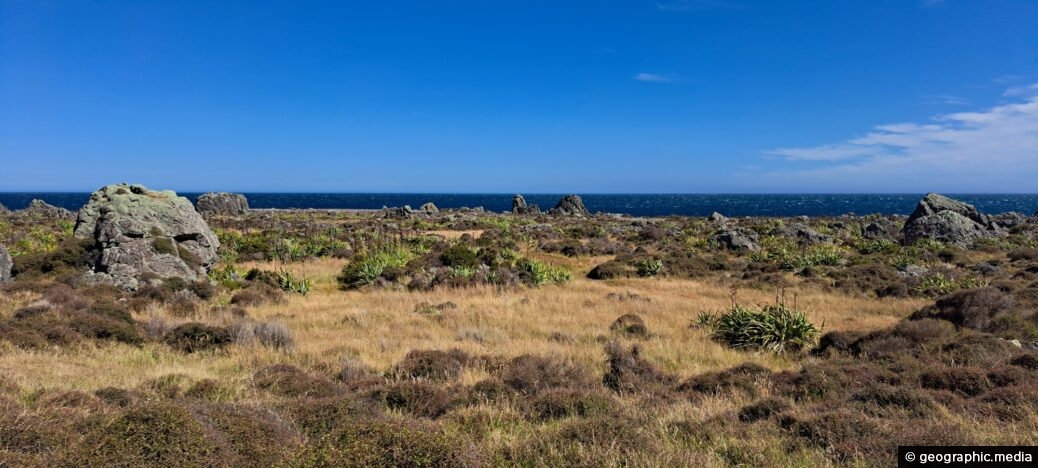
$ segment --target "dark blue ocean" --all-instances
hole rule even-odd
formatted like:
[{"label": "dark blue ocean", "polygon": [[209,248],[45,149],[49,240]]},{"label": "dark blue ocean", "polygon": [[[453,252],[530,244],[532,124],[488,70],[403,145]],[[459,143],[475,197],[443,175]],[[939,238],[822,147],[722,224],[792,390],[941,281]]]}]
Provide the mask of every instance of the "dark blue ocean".
[{"label": "dark blue ocean", "polygon": [[[638,216],[663,216],[668,215],[707,216],[716,211],[728,216],[833,216],[851,213],[860,214],[909,214],[924,194],[580,194],[590,212],[622,213]],[[410,205],[415,208],[430,200],[440,208],[481,207],[489,211],[510,211],[512,194],[438,194],[284,193],[245,193],[251,208],[377,209],[386,206]],[[973,204],[983,213],[996,213],[1015,211],[1029,215],[1038,211],[1038,194],[946,194],[952,197]],[[79,209],[89,198],[89,193],[0,193],[0,203],[11,209],[22,209],[35,197],[51,204],[73,210]],[[528,203],[537,204],[544,210],[553,207],[563,194],[524,194]],[[199,193],[180,193],[193,201]]]}]

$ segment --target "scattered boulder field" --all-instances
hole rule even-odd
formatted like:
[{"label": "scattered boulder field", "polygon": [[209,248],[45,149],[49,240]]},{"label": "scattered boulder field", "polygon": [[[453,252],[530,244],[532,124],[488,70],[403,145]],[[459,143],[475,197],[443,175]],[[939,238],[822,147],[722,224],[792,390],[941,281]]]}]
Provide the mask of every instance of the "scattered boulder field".
[{"label": "scattered boulder field", "polygon": [[[510,213],[403,206],[374,211],[250,210],[243,195],[211,192],[193,203],[173,192],[119,183],[100,188],[76,214],[41,203],[0,216],[0,347],[15,368],[33,362],[32,372],[67,372],[63,366],[110,369],[91,360],[134,363],[119,371],[118,388],[42,388],[0,375],[0,466],[559,466],[890,466],[898,444],[1035,445],[1038,420],[1038,218],[1013,213],[983,214],[970,205],[935,194],[925,196],[911,215],[761,218],[634,217],[589,212],[578,195],[567,195],[545,213],[515,194]],[[387,323],[419,330],[423,349],[395,348],[384,337]],[[722,311],[688,310],[692,295],[723,303],[729,290],[732,304]],[[828,330],[803,303],[822,307],[844,327]],[[739,305],[740,287],[777,303]],[[540,326],[546,315],[593,322]],[[544,351],[505,352],[515,338]],[[321,267],[316,287],[298,273]],[[786,302],[786,290],[804,292],[811,300]],[[697,339],[694,351],[672,352]]]}]

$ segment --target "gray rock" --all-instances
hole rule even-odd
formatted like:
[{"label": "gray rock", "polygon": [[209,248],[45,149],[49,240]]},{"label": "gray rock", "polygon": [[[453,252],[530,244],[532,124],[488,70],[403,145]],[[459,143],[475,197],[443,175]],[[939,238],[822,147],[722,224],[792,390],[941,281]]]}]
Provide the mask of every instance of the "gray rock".
[{"label": "gray rock", "polygon": [[76,215],[67,209],[54,206],[38,199],[33,199],[27,208],[18,211],[19,214],[24,215],[49,219],[70,219]]},{"label": "gray rock", "polygon": [[7,213],[9,212],[8,208],[1,203],[0,204],[0,213]]},{"label": "gray rock", "polygon": [[862,236],[867,239],[894,238],[898,231],[897,224],[889,219],[885,218],[881,218],[876,220],[875,220],[862,227]]},{"label": "gray rock", "polygon": [[999,273],[1000,269],[998,265],[993,264],[989,262],[983,262],[976,264],[972,269],[984,276],[993,276]]},{"label": "gray rock", "polygon": [[992,223],[1002,228],[1013,228],[1027,223],[1027,218],[1024,214],[1016,212],[1008,212],[995,215],[989,215],[989,218]]},{"label": "gray rock", "polygon": [[721,214],[717,212],[713,212],[707,219],[712,222],[717,222],[721,223],[725,222],[729,219],[728,218]]},{"label": "gray rock", "polygon": [[916,265],[907,265],[899,269],[903,276],[912,277],[922,277],[929,274],[930,270],[928,268]]},{"label": "gray rock", "polygon": [[994,237],[1003,233],[997,225],[991,223],[988,217],[980,213],[973,206],[938,194],[930,193],[921,200],[903,227],[904,242],[910,245],[921,239],[932,239],[964,248],[971,248],[978,239]]},{"label": "gray rock", "polygon": [[988,217],[982,214],[972,205],[935,193],[929,193],[920,201],[915,209],[906,222],[906,224],[911,223],[920,218],[946,211],[951,211],[970,219],[977,223],[986,227],[989,223]]},{"label": "gray rock", "polygon": [[561,199],[554,207],[548,211],[548,214],[564,216],[589,216],[590,214],[584,205],[580,196],[578,195],[567,195]]},{"label": "gray rock", "polygon": [[758,242],[758,235],[754,230],[739,228],[733,229],[723,229],[710,238],[711,243],[722,247],[726,249],[739,252],[758,251],[760,248]]},{"label": "gray rock", "polygon": [[206,193],[198,197],[196,201],[196,207],[198,212],[204,215],[237,216],[247,214],[249,210],[249,206],[246,197],[241,194],[222,192],[216,193]]},{"label": "gray rock", "polygon": [[832,237],[821,234],[804,224],[797,223],[787,227],[779,228],[774,229],[771,233],[773,235],[797,240],[800,244],[809,244],[828,243],[832,242]]},{"label": "gray rock", "polygon": [[93,193],[88,203],[80,210],[74,231],[76,237],[95,241],[100,255],[93,269],[94,276],[128,290],[137,289],[143,276],[166,278],[178,277],[188,281],[205,280],[207,271],[218,259],[217,251],[219,243],[215,235],[187,198],[179,197],[172,191],[151,191],[140,185],[115,184],[104,187]]},{"label": "gray rock", "polygon": [[527,203],[524,197],[520,194],[514,194],[512,201],[512,213],[520,213],[527,208]]},{"label": "gray rock", "polygon": [[420,206],[420,210],[426,214],[430,215],[439,213],[440,210],[438,208],[433,202],[428,202]]},{"label": "gray rock", "polygon": [[905,225],[904,229],[905,243],[910,245],[921,239],[932,239],[964,248],[971,248],[978,239],[993,237],[991,232],[985,227],[964,216],[952,211],[945,211],[923,217]]},{"label": "gray rock", "polygon": [[0,245],[0,283],[5,282],[11,279],[11,273],[13,265],[12,259],[5,246]]},{"label": "gray rock", "polygon": [[381,217],[388,219],[410,219],[415,217],[415,211],[408,205],[401,207],[384,207],[381,211]]},{"label": "gray rock", "polygon": [[511,212],[514,214],[539,214],[540,210],[539,206],[535,204],[528,205],[524,197],[520,194],[514,194],[512,201],[512,208]]}]

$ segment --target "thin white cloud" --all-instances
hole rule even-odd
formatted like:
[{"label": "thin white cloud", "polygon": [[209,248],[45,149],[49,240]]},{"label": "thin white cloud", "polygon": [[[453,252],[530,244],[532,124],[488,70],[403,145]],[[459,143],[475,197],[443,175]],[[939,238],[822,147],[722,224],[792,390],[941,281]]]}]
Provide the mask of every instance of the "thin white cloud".
[{"label": "thin white cloud", "polygon": [[1027,86],[1017,86],[1009,88],[1003,93],[1003,96],[1010,97],[1021,96],[1025,96],[1038,93],[1038,83]]},{"label": "thin white cloud", "polygon": [[765,184],[798,183],[831,190],[880,191],[900,190],[913,191],[937,189],[967,191],[1008,191],[1035,190],[1034,180],[1038,180],[1038,84],[1019,88],[1010,94],[1016,101],[977,111],[941,114],[924,123],[903,123],[877,126],[864,135],[839,143],[811,147],[774,149],[766,151],[767,156],[783,158],[791,168],[757,174]]},{"label": "thin white cloud", "polygon": [[1013,74],[1004,74],[998,77],[997,77],[992,80],[995,84],[999,84],[1004,85],[1019,81],[1025,78],[1023,75]]},{"label": "thin white cloud", "polygon": [[926,97],[928,102],[936,104],[959,105],[969,105],[970,101],[965,98],[959,96],[947,94],[942,94],[940,95],[931,95]]},{"label": "thin white cloud", "polygon": [[633,78],[638,81],[656,83],[672,83],[676,81],[676,79],[673,75],[669,75],[652,73],[641,72],[641,73],[636,74]]}]

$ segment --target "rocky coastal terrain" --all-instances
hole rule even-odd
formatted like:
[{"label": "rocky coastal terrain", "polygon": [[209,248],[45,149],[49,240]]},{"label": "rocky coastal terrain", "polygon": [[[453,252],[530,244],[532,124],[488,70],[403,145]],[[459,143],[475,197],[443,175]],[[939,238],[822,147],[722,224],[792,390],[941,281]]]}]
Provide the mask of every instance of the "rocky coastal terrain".
[{"label": "rocky coastal terrain", "polygon": [[1038,217],[1015,213],[980,213],[975,207],[937,194],[928,194],[908,217],[871,215],[814,218],[640,217],[590,213],[576,194],[543,211],[516,194],[509,213],[408,206],[371,211],[251,210],[241,194],[211,193],[192,200],[137,185],[117,184],[100,188],[76,214],[35,200],[27,209],[0,212],[0,465],[23,466],[589,466],[892,465],[898,444],[1038,445]]}]

